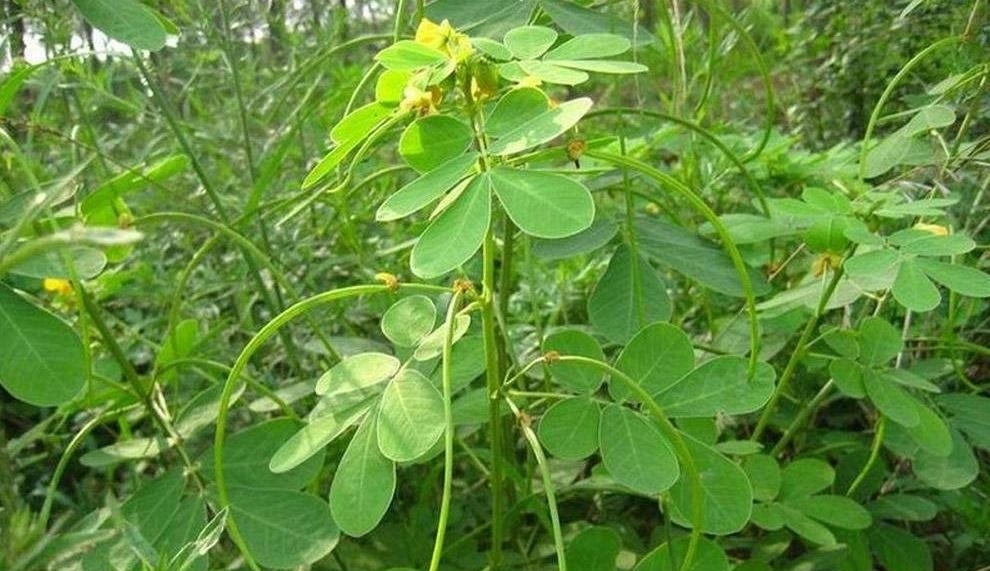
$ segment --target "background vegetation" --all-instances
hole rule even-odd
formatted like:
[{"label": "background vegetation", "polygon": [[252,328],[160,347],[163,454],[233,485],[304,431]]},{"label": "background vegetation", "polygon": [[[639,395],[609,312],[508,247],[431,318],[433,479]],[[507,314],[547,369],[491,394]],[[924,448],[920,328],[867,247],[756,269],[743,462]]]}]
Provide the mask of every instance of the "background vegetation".
[{"label": "background vegetation", "polygon": [[[988,233],[988,6],[984,0],[603,2],[553,0],[397,2],[3,1],[0,8],[0,425],[0,569],[525,569],[870,570],[990,569],[990,403]],[[386,198],[457,155],[439,148],[445,137],[407,135],[433,111],[460,121],[499,200],[464,260],[428,247],[433,207],[403,219],[378,210]],[[571,38],[602,33],[590,52],[589,80],[555,82],[550,70],[539,85],[497,67],[511,60],[547,60]],[[422,18],[492,42],[461,61],[453,51],[435,81],[448,59],[412,64],[391,45],[416,37]],[[527,198],[593,196],[593,217],[573,224],[505,197],[511,175]],[[529,126],[527,147],[507,151],[515,112],[543,116],[560,129]],[[417,420],[389,442],[380,419],[401,411]],[[340,120],[377,104],[397,122]],[[584,96],[595,104],[563,127],[562,110]],[[410,108],[407,87],[422,79],[427,99]],[[460,227],[439,237],[443,245],[471,242]],[[555,31],[543,52],[533,47],[543,32],[527,24]],[[403,79],[398,89],[380,79],[384,66]],[[441,204],[463,204],[455,190]],[[406,397],[426,404],[395,408]]]}]

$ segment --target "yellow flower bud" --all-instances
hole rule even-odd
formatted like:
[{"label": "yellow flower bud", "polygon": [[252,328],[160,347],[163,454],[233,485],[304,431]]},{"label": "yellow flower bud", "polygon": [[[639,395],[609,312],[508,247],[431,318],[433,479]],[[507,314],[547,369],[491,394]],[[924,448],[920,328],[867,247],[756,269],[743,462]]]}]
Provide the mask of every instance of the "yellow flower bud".
[{"label": "yellow flower bud", "polygon": [[424,17],[418,25],[414,38],[414,42],[442,51],[455,63],[459,63],[467,59],[474,51],[469,38],[465,34],[457,32],[445,18],[439,25]]},{"label": "yellow flower bud", "polygon": [[946,236],[950,233],[948,228],[944,226],[936,224],[919,223],[914,225],[914,229],[922,230],[938,236]]},{"label": "yellow flower bud", "polygon": [[44,278],[43,283],[43,290],[54,293],[58,295],[66,296],[72,294],[73,290],[71,283],[67,280],[60,278]]}]

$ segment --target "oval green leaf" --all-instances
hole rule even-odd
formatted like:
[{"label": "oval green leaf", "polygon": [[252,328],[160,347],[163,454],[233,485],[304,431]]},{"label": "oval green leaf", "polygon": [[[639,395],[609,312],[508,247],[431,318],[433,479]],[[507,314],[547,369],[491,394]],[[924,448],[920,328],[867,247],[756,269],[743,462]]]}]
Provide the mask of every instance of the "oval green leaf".
[{"label": "oval green leaf", "polygon": [[523,232],[536,237],[554,239],[573,235],[589,227],[594,219],[595,206],[590,193],[584,185],[569,177],[563,175],[530,170],[521,170],[505,167],[497,167],[489,172],[491,186],[511,219]]},{"label": "oval green leaf", "polygon": [[537,115],[501,136],[489,146],[489,153],[502,156],[518,153],[542,144],[555,138],[573,127],[590,109],[593,103],[590,98],[581,98],[568,101]]},{"label": "oval green leaf", "polygon": [[550,110],[550,103],[548,97],[541,89],[526,87],[511,90],[499,99],[486,120],[485,128],[489,136],[493,138],[499,138],[517,129],[538,116]]},{"label": "oval green leaf", "polygon": [[915,264],[930,278],[952,291],[965,296],[981,298],[990,297],[990,275],[973,267],[956,264],[952,264],[930,259],[918,259]]},{"label": "oval green leaf", "polygon": [[766,363],[759,362],[753,379],[748,376],[748,359],[739,356],[723,355],[704,362],[675,384],[657,396],[658,403],[663,407],[666,414],[671,417],[693,417],[714,416],[721,413],[735,415],[753,412],[768,402],[774,389],[775,369]]},{"label": "oval green leaf", "polygon": [[391,221],[400,219],[421,209],[438,199],[449,190],[457,185],[467,176],[479,156],[475,153],[470,153],[454,158],[426,173],[401,188],[384,201],[376,212],[376,221]]},{"label": "oval green leaf", "polygon": [[[750,519],[753,499],[753,492],[748,477],[742,468],[712,448],[684,434],[682,438],[700,475],[702,491],[702,531],[716,535],[726,535],[741,530]],[[694,484],[685,473],[672,487],[670,493],[672,506],[671,519],[680,525],[694,527],[692,520],[693,512],[692,496]]]},{"label": "oval green leaf", "polygon": [[[555,351],[561,355],[574,355],[604,361],[604,356],[601,346],[591,335],[575,329],[566,329],[551,334],[543,341],[543,352]],[[562,362],[551,362],[547,367],[555,381],[566,388],[582,393],[588,393],[596,391],[601,384],[603,379],[602,374],[596,370],[589,367],[574,363]]]},{"label": "oval green leaf", "polygon": [[857,502],[844,496],[830,495],[817,495],[794,498],[786,502],[786,505],[796,509],[807,516],[835,527],[852,530],[860,530],[868,528],[872,523],[870,512]]},{"label": "oval green leaf", "polygon": [[680,476],[679,464],[669,443],[657,427],[640,414],[620,405],[611,404],[605,407],[602,414],[599,438],[599,446],[605,468],[616,482],[642,494],[652,496],[670,488]]},{"label": "oval green leaf", "polygon": [[406,462],[413,461],[429,451],[442,435],[445,427],[443,398],[435,386],[423,374],[411,369],[405,369],[393,379],[383,393],[377,423],[377,438],[381,452],[388,458],[397,462]]},{"label": "oval green leaf", "polygon": [[[663,392],[691,371],[694,366],[694,350],[689,338],[679,327],[666,323],[655,323],[644,328],[633,337],[619,355],[615,367],[637,381],[651,396]],[[629,391],[624,384],[612,382],[609,386],[609,392],[615,400],[620,401],[628,398]]]},{"label": "oval green leaf", "polygon": [[557,33],[553,29],[541,26],[523,26],[507,31],[502,42],[517,59],[530,59],[537,58],[545,53],[557,39]]},{"label": "oval green leaf", "polygon": [[428,226],[413,248],[410,261],[411,270],[418,276],[425,279],[441,276],[468,261],[480,248],[489,225],[491,213],[491,199],[486,177],[477,177],[467,186],[462,194]]},{"label": "oval green leaf", "polygon": [[395,464],[381,453],[378,444],[376,428],[377,415],[371,415],[360,426],[348,446],[337,467],[329,494],[330,509],[334,520],[343,532],[352,537],[360,537],[372,531],[380,523],[392,501],[396,484]]},{"label": "oval green leaf", "polygon": [[580,60],[609,57],[624,53],[630,49],[631,43],[627,38],[613,34],[586,34],[576,36],[547,53],[544,59],[551,60]]},{"label": "oval green leaf", "polygon": [[401,40],[381,51],[374,57],[382,66],[389,70],[412,71],[442,63],[447,59],[445,54],[439,50],[410,40]]},{"label": "oval green leaf", "polygon": [[0,282],[0,373],[0,384],[13,396],[19,400],[37,406],[55,406],[72,400],[83,388],[87,375],[87,360],[84,348],[78,336],[72,328],[53,314],[29,302]]},{"label": "oval green leaf", "polygon": [[863,379],[867,394],[876,407],[885,415],[895,422],[906,427],[916,427],[920,421],[918,413],[919,403],[896,384],[890,381],[875,370],[863,369]]},{"label": "oval green leaf", "polygon": [[559,401],[546,411],[540,421],[538,432],[540,440],[549,452],[560,459],[577,460],[588,457],[598,449],[598,444],[601,413],[599,406],[588,397],[574,397]]},{"label": "oval green leaf", "polygon": [[362,391],[366,391],[373,386],[390,378],[399,370],[401,363],[395,357],[386,354],[369,352],[357,354],[346,358],[335,365],[316,382],[315,392],[319,395],[336,395]]},{"label": "oval green leaf", "polygon": [[891,290],[894,297],[901,305],[916,312],[922,313],[935,309],[941,301],[941,296],[937,289],[920,268],[915,260],[905,260],[900,264]]},{"label": "oval green leaf", "polygon": [[167,37],[167,32],[158,14],[149,7],[136,0],[72,0],[87,21],[110,37],[136,49],[143,50],[156,51],[164,47]]},{"label": "oval green leaf", "polygon": [[399,141],[399,153],[408,164],[421,173],[430,171],[463,154],[471,144],[473,136],[471,127],[448,115],[430,115],[416,120],[405,129]]},{"label": "oval green leaf", "polygon": [[311,564],[327,555],[336,545],[339,539],[339,531],[331,517],[329,507],[325,501],[311,494],[291,490],[243,489],[236,488],[231,490],[231,507],[230,516],[234,518],[238,529],[248,549],[259,565],[276,569],[291,569]]},{"label": "oval green leaf", "polygon": [[669,319],[672,309],[666,288],[651,265],[640,256],[634,256],[627,246],[621,245],[613,255],[605,273],[598,282],[588,301],[588,313],[591,324],[611,341],[624,344],[638,331],[652,323]]},{"label": "oval green leaf", "polygon": [[518,62],[518,66],[528,75],[536,78],[545,83],[572,86],[585,82],[589,79],[589,75],[583,71],[577,70],[547,62],[536,60],[524,60]]},{"label": "oval green leaf", "polygon": [[331,411],[314,419],[294,434],[274,453],[269,464],[269,469],[275,473],[284,473],[298,466],[313,456],[321,452],[323,448],[339,436],[348,428],[357,422],[367,411],[373,403],[369,400],[339,411]]},{"label": "oval green leaf", "polygon": [[402,299],[395,303],[382,315],[381,328],[384,335],[397,346],[410,347],[417,345],[422,339],[432,331],[436,322],[437,311],[435,305],[429,298],[419,295],[414,295]]}]

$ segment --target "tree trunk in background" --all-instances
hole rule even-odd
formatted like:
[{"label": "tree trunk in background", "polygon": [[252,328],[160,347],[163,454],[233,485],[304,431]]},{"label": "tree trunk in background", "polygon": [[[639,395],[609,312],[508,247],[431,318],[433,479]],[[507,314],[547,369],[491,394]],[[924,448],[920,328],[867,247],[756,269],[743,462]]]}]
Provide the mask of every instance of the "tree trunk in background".
[{"label": "tree trunk in background", "polygon": [[23,17],[23,9],[18,0],[4,0],[2,4],[2,14],[8,34],[8,42],[10,53],[12,59],[24,58],[25,54],[25,25]]}]

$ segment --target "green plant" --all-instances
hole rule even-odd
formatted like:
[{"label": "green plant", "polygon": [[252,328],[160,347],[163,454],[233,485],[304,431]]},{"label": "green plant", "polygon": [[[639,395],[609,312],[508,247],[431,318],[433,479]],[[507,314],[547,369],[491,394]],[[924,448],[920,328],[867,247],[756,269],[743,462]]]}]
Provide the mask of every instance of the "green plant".
[{"label": "green plant", "polygon": [[[986,134],[979,130],[987,63],[966,57],[982,3],[974,3],[962,31],[916,49],[877,95],[858,144],[816,153],[775,132],[770,65],[738,19],[719,2],[599,10],[560,0],[476,3],[441,0],[412,12],[400,3],[389,35],[375,34],[331,46],[270,87],[236,62],[237,42],[228,23],[244,15],[217,3],[216,51],[195,63],[230,70],[230,108],[209,131],[190,130],[183,115],[204,102],[172,100],[156,59],[137,53],[124,65],[140,88],[129,96],[158,121],[127,140],[168,138],[168,154],[115,172],[96,132],[72,143],[104,164],[99,174],[60,152],[51,166],[39,159],[46,149],[18,130],[45,131],[4,111],[60,61],[18,68],[0,82],[0,135],[9,163],[0,210],[0,383],[11,397],[1,404],[33,427],[11,440],[0,430],[3,563],[11,569],[296,569],[742,569],[934,569],[938,560],[982,565],[986,458],[986,384],[980,374],[990,282],[983,257]],[[136,0],[111,15],[104,2],[74,1],[87,21],[136,49],[161,49],[175,24]],[[743,72],[759,75],[762,130],[721,118],[719,107]],[[898,97],[913,72],[958,46],[964,72]],[[202,211],[163,210],[160,195],[171,183],[201,187]],[[277,135],[259,144],[253,107],[292,109]],[[329,111],[315,112],[324,65],[356,86],[327,97]],[[388,43],[356,64],[329,59],[375,42]],[[308,145],[329,131],[330,151],[307,169]],[[189,5],[162,3],[161,11],[190,26]],[[246,278],[223,279],[234,259]],[[30,494],[22,490],[59,458]],[[91,81],[116,72],[112,64],[89,75]],[[284,182],[301,191],[267,195]],[[86,106],[68,96],[64,114]],[[49,183],[48,169],[69,173]],[[198,150],[210,136],[223,143]]]}]

